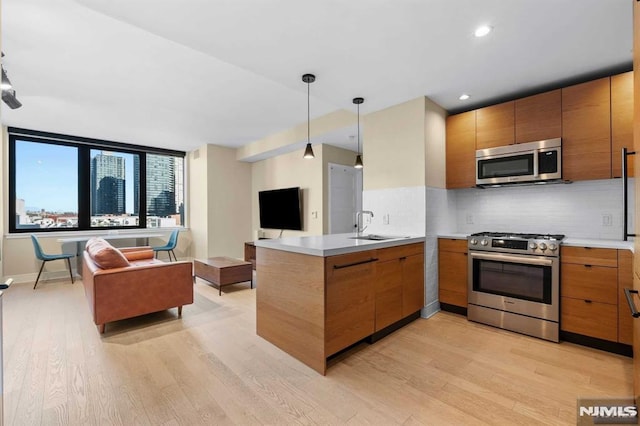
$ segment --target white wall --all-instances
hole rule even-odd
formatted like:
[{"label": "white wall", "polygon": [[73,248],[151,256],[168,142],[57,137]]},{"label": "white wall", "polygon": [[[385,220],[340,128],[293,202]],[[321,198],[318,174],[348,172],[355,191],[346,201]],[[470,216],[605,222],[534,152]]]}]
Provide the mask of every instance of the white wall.
[{"label": "white wall", "polygon": [[216,256],[224,256],[243,258],[244,252],[244,242],[252,240],[251,229],[251,164],[237,161],[235,149],[210,144],[201,147],[189,154],[188,184],[189,198],[188,202],[189,226],[193,239],[193,258],[204,258]]}]

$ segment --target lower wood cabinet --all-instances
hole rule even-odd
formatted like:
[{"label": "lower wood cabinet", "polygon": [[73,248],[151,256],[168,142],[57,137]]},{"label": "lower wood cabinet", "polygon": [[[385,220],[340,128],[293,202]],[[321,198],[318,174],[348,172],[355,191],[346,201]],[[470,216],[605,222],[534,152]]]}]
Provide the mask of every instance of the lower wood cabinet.
[{"label": "lower wood cabinet", "polygon": [[617,323],[618,319],[617,310],[617,305],[610,304],[566,297],[561,297],[561,330],[615,342],[618,340],[617,329]]},{"label": "lower wood cabinet", "polygon": [[583,247],[563,246],[561,258],[561,330],[608,341],[630,345],[632,341],[632,318],[626,303],[623,287],[631,288],[632,276],[632,253],[628,250],[623,250]]},{"label": "lower wood cabinet", "polygon": [[326,327],[325,332],[327,357],[401,320],[423,308],[424,304],[424,243],[418,243],[328,257],[326,261]]},{"label": "lower wood cabinet", "polygon": [[325,347],[327,355],[335,353],[368,336],[374,332],[375,318],[375,290],[372,284],[376,278],[376,252],[374,250],[329,257],[326,261],[326,292]]},{"label": "lower wood cabinet", "polygon": [[378,250],[376,289],[375,330],[378,331],[418,311],[424,307],[424,245],[420,243],[382,249]]},{"label": "lower wood cabinet", "polygon": [[467,243],[467,239],[438,239],[438,269],[439,299],[440,303],[466,308],[467,304],[468,268]]}]

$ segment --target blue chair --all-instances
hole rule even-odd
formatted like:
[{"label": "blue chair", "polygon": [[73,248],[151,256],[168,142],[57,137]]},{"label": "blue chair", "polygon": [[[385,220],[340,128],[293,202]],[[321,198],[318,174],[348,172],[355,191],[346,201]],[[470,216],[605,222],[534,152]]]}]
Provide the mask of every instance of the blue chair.
[{"label": "blue chair", "polygon": [[158,257],[158,252],[163,251],[167,251],[169,255],[169,260],[172,261],[171,254],[173,254],[173,258],[177,261],[177,258],[174,252],[174,250],[176,247],[179,233],[179,229],[175,229],[171,234],[165,246],[152,247],[156,258]]},{"label": "blue chair", "polygon": [[36,258],[42,261],[41,267],[40,269],[35,283],[33,289],[35,289],[37,285],[38,281],[43,269],[46,262],[55,260],[66,259],[68,266],[72,284],[74,283],[73,275],[71,269],[70,258],[75,257],[75,254],[48,254],[44,253],[39,242],[38,238],[32,234],[31,236],[32,242],[34,246],[35,254]]}]

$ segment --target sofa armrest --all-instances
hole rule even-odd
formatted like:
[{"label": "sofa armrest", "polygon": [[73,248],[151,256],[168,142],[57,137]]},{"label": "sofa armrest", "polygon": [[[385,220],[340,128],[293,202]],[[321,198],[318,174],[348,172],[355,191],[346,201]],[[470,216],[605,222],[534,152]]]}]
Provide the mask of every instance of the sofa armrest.
[{"label": "sofa armrest", "polygon": [[135,247],[125,247],[119,248],[117,249],[123,253],[125,253],[133,251],[137,251],[152,250],[152,247],[150,246],[139,246]]},{"label": "sofa armrest", "polygon": [[128,261],[132,261],[146,259],[150,259],[154,258],[154,250],[150,247],[131,247],[119,249],[124,256]]}]

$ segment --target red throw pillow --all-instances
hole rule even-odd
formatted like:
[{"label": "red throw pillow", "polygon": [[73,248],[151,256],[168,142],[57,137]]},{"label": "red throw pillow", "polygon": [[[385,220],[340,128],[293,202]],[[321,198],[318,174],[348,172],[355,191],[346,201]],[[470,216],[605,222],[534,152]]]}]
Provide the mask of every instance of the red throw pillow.
[{"label": "red throw pillow", "polygon": [[87,251],[97,266],[103,269],[108,269],[131,266],[129,262],[121,252],[102,239],[97,239],[86,246]]}]

